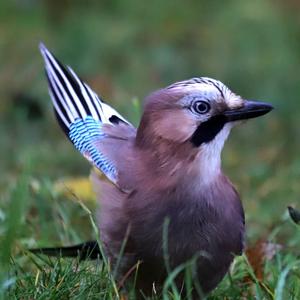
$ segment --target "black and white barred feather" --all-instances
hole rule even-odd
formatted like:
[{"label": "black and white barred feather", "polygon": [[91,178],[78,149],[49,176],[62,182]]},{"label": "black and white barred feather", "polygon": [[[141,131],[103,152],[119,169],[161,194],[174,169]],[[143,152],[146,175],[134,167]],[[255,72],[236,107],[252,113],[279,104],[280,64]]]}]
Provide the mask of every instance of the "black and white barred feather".
[{"label": "black and white barred feather", "polygon": [[195,77],[190,79],[174,83],[167,87],[167,89],[172,89],[181,88],[179,89],[186,88],[190,88],[188,87],[194,88],[198,85],[201,84],[205,84],[210,85],[214,87],[219,91],[223,98],[227,93],[232,93],[226,85],[225,85],[220,81],[207,77]]},{"label": "black and white barred feather", "polygon": [[116,111],[111,107],[102,101],[89,86],[80,79],[70,67],[66,67],[56,59],[52,53],[41,43],[40,50],[45,62],[45,66],[49,87],[49,93],[51,97],[57,119],[64,132],[78,150],[90,161],[98,168],[114,183],[117,181],[117,167],[111,162],[96,148],[95,144],[105,137],[102,128],[102,124],[110,124],[115,125],[121,122],[130,125],[130,123],[126,120]]}]

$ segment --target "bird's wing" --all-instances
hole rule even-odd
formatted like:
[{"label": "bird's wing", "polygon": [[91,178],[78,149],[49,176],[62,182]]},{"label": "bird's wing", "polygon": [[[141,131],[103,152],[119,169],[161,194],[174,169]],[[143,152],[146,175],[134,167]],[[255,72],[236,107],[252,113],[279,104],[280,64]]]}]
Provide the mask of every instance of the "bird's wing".
[{"label": "bird's wing", "polygon": [[[40,49],[45,62],[45,66],[49,87],[49,91],[52,101],[57,119],[61,127],[69,139],[74,145],[92,164],[103,172],[109,180],[116,184],[118,180],[118,168],[113,160],[101,151],[101,143],[110,138],[110,131],[115,139],[125,139],[129,136],[135,133],[135,128],[114,109],[102,101],[90,87],[80,79],[70,67],[66,67],[55,58],[42,43]],[[116,131],[114,127],[121,128]],[[113,134],[115,130],[118,134]]]}]

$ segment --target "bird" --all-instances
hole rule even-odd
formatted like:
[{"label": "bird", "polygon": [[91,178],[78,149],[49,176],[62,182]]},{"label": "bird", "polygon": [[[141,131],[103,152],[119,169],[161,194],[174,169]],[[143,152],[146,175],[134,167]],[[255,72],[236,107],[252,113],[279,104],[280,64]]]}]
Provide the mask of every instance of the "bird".
[{"label": "bird", "polygon": [[[44,45],[40,43],[40,50],[44,59],[49,91],[57,120],[66,136],[80,153],[97,169],[104,173],[105,179],[92,171],[92,182],[100,206],[97,218],[101,242],[106,257],[112,266],[119,264],[117,278],[133,274],[132,270],[137,269],[136,289],[139,293],[148,294],[162,290],[165,281],[171,271],[193,260],[192,280],[196,283],[192,290],[192,296],[196,299],[211,292],[220,282],[226,274],[235,256],[241,255],[244,248],[245,224],[244,211],[238,192],[227,176],[223,173],[221,163],[221,152],[232,128],[245,120],[265,115],[274,108],[271,104],[258,101],[247,100],[232,91],[220,81],[206,77],[197,77],[177,82],[151,93],[145,98],[144,108],[138,128],[136,128],[100,97],[68,66],[61,63]],[[86,258],[94,250],[99,253],[99,247],[91,242],[75,246],[56,248],[45,248],[45,254],[65,253],[71,256],[83,250],[81,258]],[[174,279],[176,286],[181,291],[186,289],[185,272],[178,272]],[[35,253],[43,253],[42,249],[34,249]],[[121,254],[121,264],[117,263]]]}]

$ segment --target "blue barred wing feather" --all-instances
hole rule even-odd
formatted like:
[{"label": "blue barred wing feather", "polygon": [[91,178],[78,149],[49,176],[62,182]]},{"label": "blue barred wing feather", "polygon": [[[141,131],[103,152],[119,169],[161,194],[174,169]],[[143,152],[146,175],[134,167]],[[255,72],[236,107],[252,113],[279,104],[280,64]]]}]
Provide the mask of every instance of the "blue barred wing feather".
[{"label": "blue barred wing feather", "polygon": [[102,101],[91,89],[88,85],[81,80],[70,67],[66,67],[56,59],[54,55],[41,43],[40,50],[45,62],[45,67],[49,88],[49,93],[51,97],[56,117],[61,127],[69,139],[74,145],[90,162],[104,173],[111,182],[116,183],[118,178],[118,170],[114,163],[100,151],[96,145],[100,143],[103,139],[107,138],[102,128],[104,124],[109,124],[117,126],[120,123],[133,127],[127,120],[126,120],[115,110],[107,104]]}]

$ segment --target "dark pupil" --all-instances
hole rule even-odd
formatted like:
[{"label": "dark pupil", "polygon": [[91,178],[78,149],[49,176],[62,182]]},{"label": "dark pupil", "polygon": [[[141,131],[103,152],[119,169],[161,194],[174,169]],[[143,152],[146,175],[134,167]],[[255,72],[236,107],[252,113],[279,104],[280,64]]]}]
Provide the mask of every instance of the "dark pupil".
[{"label": "dark pupil", "polygon": [[200,113],[204,113],[208,111],[209,109],[209,107],[207,103],[203,102],[200,102],[196,104],[196,111]]}]

